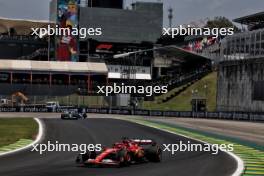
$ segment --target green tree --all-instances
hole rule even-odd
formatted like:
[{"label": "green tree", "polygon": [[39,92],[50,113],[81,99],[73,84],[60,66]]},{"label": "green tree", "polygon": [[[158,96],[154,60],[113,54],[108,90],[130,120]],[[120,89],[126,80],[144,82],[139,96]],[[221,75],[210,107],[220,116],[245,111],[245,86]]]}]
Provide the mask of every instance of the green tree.
[{"label": "green tree", "polygon": [[220,16],[218,16],[211,20],[208,20],[206,25],[205,26],[205,27],[213,29],[211,28],[234,28],[234,31],[239,31],[238,27],[233,24],[228,18]]}]

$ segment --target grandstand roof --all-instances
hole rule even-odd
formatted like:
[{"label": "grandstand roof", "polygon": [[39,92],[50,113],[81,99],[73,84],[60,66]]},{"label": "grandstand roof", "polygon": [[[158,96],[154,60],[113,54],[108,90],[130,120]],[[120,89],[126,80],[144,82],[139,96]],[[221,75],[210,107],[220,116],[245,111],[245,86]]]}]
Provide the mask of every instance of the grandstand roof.
[{"label": "grandstand roof", "polygon": [[177,46],[171,45],[169,46],[168,46],[158,50],[157,51],[159,54],[163,54],[168,56],[178,58],[180,63],[183,62],[192,62],[194,60],[206,60],[210,59],[210,58],[200,54],[183,49]]},{"label": "grandstand roof", "polygon": [[100,73],[105,74],[109,71],[108,70],[105,63],[101,63],[95,62],[97,63],[87,62],[67,62],[47,61],[40,61],[20,60],[0,60],[0,71],[25,71],[25,72],[29,71],[50,72],[72,73],[83,73],[81,74],[90,73]]},{"label": "grandstand roof", "polygon": [[122,73],[118,72],[120,73],[109,72],[108,74],[108,78],[112,79],[129,79],[144,80],[151,80],[152,78],[151,74],[149,73],[137,73],[132,76],[127,76],[127,78],[124,78],[126,77],[122,76]]},{"label": "grandstand roof", "polygon": [[248,25],[261,22],[264,22],[264,12],[261,12],[254,14],[238,18],[233,20],[233,21],[241,24]]},{"label": "grandstand roof", "polygon": [[36,20],[20,19],[16,19],[0,17],[0,33],[5,33],[9,31],[9,29],[14,28],[18,36],[19,35],[27,35],[31,33],[32,32],[31,28],[36,28],[45,27],[48,25],[54,24],[53,22],[41,20]]}]

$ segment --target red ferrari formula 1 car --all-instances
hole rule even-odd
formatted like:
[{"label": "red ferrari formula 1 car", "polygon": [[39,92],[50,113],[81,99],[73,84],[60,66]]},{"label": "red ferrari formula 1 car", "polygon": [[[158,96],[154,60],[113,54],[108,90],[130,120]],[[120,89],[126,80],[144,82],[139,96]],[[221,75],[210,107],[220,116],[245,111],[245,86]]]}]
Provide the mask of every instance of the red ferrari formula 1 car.
[{"label": "red ferrari formula 1 car", "polygon": [[84,166],[117,166],[121,167],[128,166],[131,164],[135,163],[150,162],[160,162],[162,158],[162,152],[161,148],[157,145],[157,143],[152,140],[131,139],[125,138],[120,142],[118,142],[114,144],[112,148],[107,148],[103,149],[100,153],[94,152],[88,152],[84,154],[79,154],[76,159],[76,163],[81,165]]}]

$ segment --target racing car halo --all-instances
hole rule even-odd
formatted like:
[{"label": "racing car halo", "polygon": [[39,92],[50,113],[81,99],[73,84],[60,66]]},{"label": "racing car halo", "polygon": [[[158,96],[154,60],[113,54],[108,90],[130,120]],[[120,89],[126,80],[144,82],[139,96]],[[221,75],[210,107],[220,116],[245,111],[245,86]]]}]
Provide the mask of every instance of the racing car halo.
[{"label": "racing car halo", "polygon": [[114,166],[123,167],[128,166],[131,164],[137,163],[152,162],[161,162],[162,158],[162,151],[158,144],[154,141],[153,140],[131,139],[125,138],[120,142],[114,143],[112,147],[110,148],[105,148],[100,152],[93,152],[89,151],[84,154],[79,154],[76,159],[76,163],[81,166]]}]

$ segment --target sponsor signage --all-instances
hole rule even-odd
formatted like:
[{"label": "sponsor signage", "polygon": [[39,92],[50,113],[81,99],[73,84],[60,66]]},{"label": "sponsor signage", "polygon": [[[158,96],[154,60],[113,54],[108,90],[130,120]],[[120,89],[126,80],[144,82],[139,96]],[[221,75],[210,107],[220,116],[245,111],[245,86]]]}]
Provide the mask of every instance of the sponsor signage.
[{"label": "sponsor signage", "polygon": [[[58,0],[57,3],[57,25],[59,28],[72,31],[74,29],[78,29],[78,10],[79,12],[78,5],[78,0]],[[78,55],[78,36],[72,35],[68,33],[67,34],[58,36],[56,36],[56,57],[58,61],[71,61],[76,62],[79,60]]]}]

